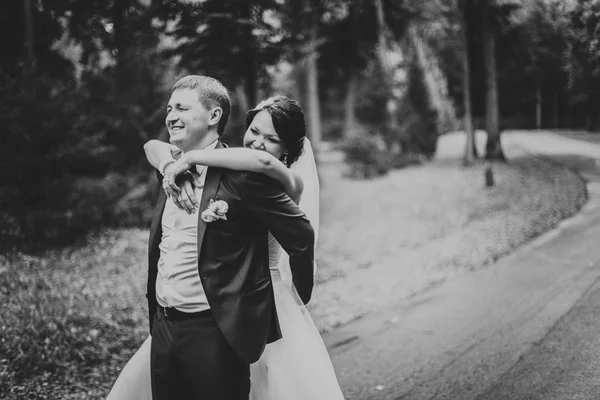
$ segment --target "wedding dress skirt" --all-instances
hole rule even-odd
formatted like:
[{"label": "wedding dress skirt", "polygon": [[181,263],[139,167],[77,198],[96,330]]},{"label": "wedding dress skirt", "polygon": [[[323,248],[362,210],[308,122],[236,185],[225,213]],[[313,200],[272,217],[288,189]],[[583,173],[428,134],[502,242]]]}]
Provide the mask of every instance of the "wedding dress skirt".
[{"label": "wedding dress skirt", "polygon": [[[250,366],[251,376],[250,400],[337,400],[343,398],[329,355],[320,335],[309,314],[296,292],[291,280],[273,281],[277,311],[283,338],[266,346],[264,353],[258,361]],[[128,362],[122,371],[106,400],[151,400],[150,365],[150,336]]]},{"label": "wedding dress skirt", "polygon": [[106,400],[152,400],[151,386],[150,363],[151,335],[149,336],[134,355],[127,363],[121,372],[109,394]]},{"label": "wedding dress skirt", "polygon": [[306,308],[300,299],[291,280],[273,281],[276,306],[282,332],[282,339],[267,345],[263,354],[258,361],[250,366],[251,376],[251,387],[250,400],[337,400],[343,398],[331,360],[321,337]]}]

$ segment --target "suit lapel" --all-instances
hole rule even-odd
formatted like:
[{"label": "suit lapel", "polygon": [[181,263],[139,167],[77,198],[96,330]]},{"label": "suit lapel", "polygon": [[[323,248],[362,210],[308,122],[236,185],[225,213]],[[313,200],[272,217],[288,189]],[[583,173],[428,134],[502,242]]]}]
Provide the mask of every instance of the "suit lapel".
[{"label": "suit lapel", "polygon": [[[198,256],[200,260],[201,251],[204,235],[207,227],[207,223],[203,221],[201,217],[204,210],[207,209],[211,199],[215,199],[217,194],[221,177],[221,173],[222,169],[218,168],[207,168],[207,171],[202,196],[200,203],[198,215],[198,230],[197,234],[198,244]],[[219,141],[215,147],[216,149],[226,147]]]},{"label": "suit lapel", "polygon": [[154,211],[150,232],[150,238],[149,242],[152,250],[153,247],[157,246],[160,239],[161,223],[164,210],[166,202],[166,195],[164,191],[160,190],[158,199],[157,204]]}]

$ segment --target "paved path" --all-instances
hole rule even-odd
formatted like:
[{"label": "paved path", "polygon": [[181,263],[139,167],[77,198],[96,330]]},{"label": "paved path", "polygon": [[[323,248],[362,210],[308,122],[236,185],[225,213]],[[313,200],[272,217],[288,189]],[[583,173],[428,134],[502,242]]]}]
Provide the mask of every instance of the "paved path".
[{"label": "paved path", "polygon": [[[519,398],[562,399],[578,398],[593,399],[600,378],[594,372],[600,369],[600,350],[600,340],[594,341],[596,332],[600,336],[600,325],[594,318],[600,308],[600,191],[596,190],[600,177],[600,169],[595,161],[600,159],[600,146],[567,139],[547,132],[509,132],[504,135],[503,141],[508,158],[534,153],[572,164],[589,180],[590,199],[578,215],[560,224],[558,228],[536,239],[490,267],[457,277],[411,300],[395,305],[324,336],[347,399],[515,399]],[[540,395],[541,388],[550,386],[551,381],[554,385],[547,397]],[[584,397],[565,397],[560,393],[576,393]],[[440,157],[449,149],[442,141]],[[592,162],[580,159],[581,155],[593,158]],[[462,146],[454,137],[451,142]],[[570,327],[583,324],[581,329]]]}]

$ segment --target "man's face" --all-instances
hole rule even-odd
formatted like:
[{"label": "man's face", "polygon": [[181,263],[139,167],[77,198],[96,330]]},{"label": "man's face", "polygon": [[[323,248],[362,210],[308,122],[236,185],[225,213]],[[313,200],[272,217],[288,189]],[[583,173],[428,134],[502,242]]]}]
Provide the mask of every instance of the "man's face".
[{"label": "man's face", "polygon": [[192,149],[204,138],[208,131],[209,124],[208,124],[210,113],[200,102],[196,91],[192,89],[178,89],[173,92],[171,97],[167,106],[167,114],[165,122],[169,132],[170,138],[170,142],[174,145],[185,151]]}]

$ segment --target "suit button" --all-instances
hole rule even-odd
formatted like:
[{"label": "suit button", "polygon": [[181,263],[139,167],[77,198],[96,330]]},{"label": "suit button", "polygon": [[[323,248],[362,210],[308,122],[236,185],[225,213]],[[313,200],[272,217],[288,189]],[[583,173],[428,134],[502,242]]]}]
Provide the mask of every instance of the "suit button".
[{"label": "suit button", "polygon": [[208,277],[206,276],[202,276],[202,280],[206,280]]}]

